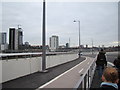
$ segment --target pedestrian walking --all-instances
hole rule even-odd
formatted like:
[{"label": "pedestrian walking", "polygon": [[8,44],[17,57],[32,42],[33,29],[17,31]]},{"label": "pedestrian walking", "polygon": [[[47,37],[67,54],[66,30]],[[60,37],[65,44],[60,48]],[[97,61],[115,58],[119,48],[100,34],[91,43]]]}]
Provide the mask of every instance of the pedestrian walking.
[{"label": "pedestrian walking", "polygon": [[102,48],[97,57],[96,64],[98,72],[99,77],[101,77],[104,69],[107,65],[106,57],[105,53],[106,55],[106,53]]},{"label": "pedestrian walking", "polygon": [[116,68],[118,72],[119,78],[118,86],[119,90],[120,90],[120,58],[118,57],[119,58],[115,59],[113,63],[114,63],[114,68]]}]

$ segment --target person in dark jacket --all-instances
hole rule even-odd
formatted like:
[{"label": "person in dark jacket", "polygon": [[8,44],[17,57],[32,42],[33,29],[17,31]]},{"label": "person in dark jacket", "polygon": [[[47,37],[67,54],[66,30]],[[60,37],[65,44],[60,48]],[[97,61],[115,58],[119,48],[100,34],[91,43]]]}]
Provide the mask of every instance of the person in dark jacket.
[{"label": "person in dark jacket", "polygon": [[118,72],[115,68],[111,67],[107,67],[104,71],[102,77],[102,81],[104,82],[102,82],[100,87],[101,89],[99,90],[119,90],[118,87],[117,82],[118,84],[119,79],[118,78]]},{"label": "person in dark jacket", "polygon": [[113,62],[115,66],[113,67],[116,68],[118,71],[119,79],[118,86],[119,90],[120,90],[120,58],[118,56],[118,58],[113,61],[115,62]]},{"label": "person in dark jacket", "polygon": [[101,77],[105,66],[107,66],[107,63],[105,53],[106,55],[105,50],[104,52],[102,48],[101,51],[99,53],[97,57],[96,64],[98,72],[99,77]]}]

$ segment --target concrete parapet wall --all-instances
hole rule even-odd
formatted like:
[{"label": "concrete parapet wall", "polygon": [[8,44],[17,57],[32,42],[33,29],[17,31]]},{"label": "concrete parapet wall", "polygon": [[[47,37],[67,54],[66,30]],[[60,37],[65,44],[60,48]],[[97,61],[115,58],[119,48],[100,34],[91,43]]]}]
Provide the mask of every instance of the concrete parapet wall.
[{"label": "concrete parapet wall", "polygon": [[47,63],[46,68],[49,68],[60,64],[68,62],[77,58],[79,56],[76,54],[69,54],[63,55],[65,54],[61,55],[53,56],[48,56],[47,59],[46,63],[47,61],[46,65]]},{"label": "concrete parapet wall", "polygon": [[[3,67],[1,68],[0,69],[2,73],[0,76],[1,77],[0,79],[0,83],[1,83],[14,79],[27,75],[32,74],[30,73],[34,73],[38,71],[41,71],[42,63],[42,58],[40,57],[34,57],[30,58],[24,58],[18,59],[2,60],[0,62],[0,67]],[[78,58],[78,55],[76,54],[64,54],[60,55],[57,55],[47,56],[46,61],[46,67],[48,68],[58,65],[74,60],[74,59]]]},{"label": "concrete parapet wall", "polygon": [[15,59],[11,60],[7,60],[9,61],[3,60],[2,63],[2,80],[3,78],[2,82],[8,81],[22,76],[30,74],[30,60],[28,59],[20,59],[16,60],[18,59]]}]

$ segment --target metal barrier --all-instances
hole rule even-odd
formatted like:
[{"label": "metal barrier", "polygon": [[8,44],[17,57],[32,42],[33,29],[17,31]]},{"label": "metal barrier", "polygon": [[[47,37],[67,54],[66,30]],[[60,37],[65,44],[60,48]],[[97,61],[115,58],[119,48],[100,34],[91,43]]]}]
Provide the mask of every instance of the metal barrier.
[{"label": "metal barrier", "polygon": [[96,62],[96,58],[95,58],[86,70],[84,74],[81,73],[80,78],[80,79],[74,88],[77,90],[78,89],[82,90],[86,90],[90,88],[91,87],[92,79],[93,81],[94,72],[96,67],[95,60]]}]

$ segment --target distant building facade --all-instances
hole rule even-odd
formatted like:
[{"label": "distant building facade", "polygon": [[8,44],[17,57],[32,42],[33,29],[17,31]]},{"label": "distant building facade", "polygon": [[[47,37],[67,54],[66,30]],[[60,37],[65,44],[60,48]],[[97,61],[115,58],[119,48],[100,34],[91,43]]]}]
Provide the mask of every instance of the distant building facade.
[{"label": "distant building facade", "polygon": [[69,48],[69,43],[66,43],[66,48]]},{"label": "distant building facade", "polygon": [[49,40],[50,47],[51,52],[52,51],[56,51],[59,47],[59,40],[58,36],[57,36],[53,35],[55,36],[50,37],[50,42]]},{"label": "distant building facade", "polygon": [[19,46],[23,45],[23,33],[22,28],[18,28],[18,44]]},{"label": "distant building facade", "polygon": [[5,32],[1,32],[0,35],[0,50],[6,50],[8,48],[7,43],[7,33]]},{"label": "distant building facade", "polygon": [[29,42],[25,42],[25,46],[29,46],[30,45]]},{"label": "distant building facade", "polygon": [[1,32],[0,35],[0,44],[6,44],[6,39],[7,41],[6,37],[7,39],[7,34],[5,32]]},{"label": "distant building facade", "polygon": [[16,50],[20,49],[21,45],[22,47],[23,41],[23,33],[21,28],[15,29],[17,28],[9,28],[9,49],[12,50]]},{"label": "distant building facade", "polygon": [[86,48],[88,48],[88,45],[86,45]]}]

